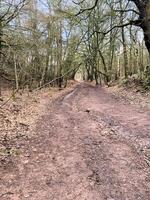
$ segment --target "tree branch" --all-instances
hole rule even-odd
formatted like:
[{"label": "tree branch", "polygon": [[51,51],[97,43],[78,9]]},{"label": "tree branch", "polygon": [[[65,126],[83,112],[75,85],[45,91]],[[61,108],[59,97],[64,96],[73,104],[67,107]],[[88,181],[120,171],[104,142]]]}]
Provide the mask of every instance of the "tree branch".
[{"label": "tree branch", "polygon": [[136,26],[141,27],[142,25],[143,20],[136,20],[132,21],[132,20],[127,23],[119,25],[117,25],[113,27],[107,31],[106,32],[102,32],[94,31],[100,34],[102,34],[106,35],[112,31],[113,30],[117,28],[122,28],[127,26],[132,25]]},{"label": "tree branch", "polygon": [[126,10],[112,10],[115,12],[122,12],[120,13],[129,12],[133,12],[138,15],[139,15],[141,14],[137,11],[133,9],[130,9]]},{"label": "tree branch", "polygon": [[85,0],[81,0],[83,1],[77,2],[73,1],[74,4],[79,5],[85,2]]},{"label": "tree branch", "polygon": [[97,5],[99,0],[95,0],[95,2],[93,6],[89,8],[82,9],[74,16],[77,16],[85,12],[86,11],[90,11],[94,9]]},{"label": "tree branch", "polygon": [[19,12],[25,5],[27,0],[23,0],[19,2],[17,6],[15,6],[15,8],[12,14],[6,19],[6,23],[4,24],[7,24],[17,16]]}]

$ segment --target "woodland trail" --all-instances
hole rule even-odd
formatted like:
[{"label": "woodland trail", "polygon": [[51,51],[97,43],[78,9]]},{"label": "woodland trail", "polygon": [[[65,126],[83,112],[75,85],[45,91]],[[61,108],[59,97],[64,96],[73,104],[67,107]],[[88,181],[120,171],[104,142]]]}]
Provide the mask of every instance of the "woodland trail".
[{"label": "woodland trail", "polygon": [[38,121],[35,132],[36,136],[27,140],[21,144],[24,150],[23,154],[18,158],[14,164],[11,163],[8,168],[3,169],[3,173],[0,173],[0,199],[5,200],[9,199],[14,200],[23,200],[27,199],[32,200],[150,200],[150,115],[149,111],[145,111],[116,98],[111,94],[107,92],[104,88],[96,87],[83,83],[76,86],[73,91],[60,97],[55,102],[47,104],[46,111]]}]

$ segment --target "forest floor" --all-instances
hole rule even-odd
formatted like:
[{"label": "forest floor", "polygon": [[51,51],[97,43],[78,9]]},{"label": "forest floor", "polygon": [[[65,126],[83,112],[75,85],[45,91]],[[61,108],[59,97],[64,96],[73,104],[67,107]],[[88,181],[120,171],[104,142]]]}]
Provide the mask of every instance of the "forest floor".
[{"label": "forest floor", "polygon": [[[33,200],[149,200],[150,194],[150,113],[148,96],[146,96],[138,102],[136,95],[131,99],[123,96],[122,91],[115,88],[96,87],[86,83],[79,83],[69,89],[51,94],[47,91],[30,97],[30,101],[26,98],[25,102],[18,107],[11,102],[4,108],[0,110],[0,119],[4,124],[0,128],[1,139],[0,144],[0,200],[22,200],[26,199]],[[8,130],[14,120],[15,124]],[[132,93],[129,93],[130,98]]]}]

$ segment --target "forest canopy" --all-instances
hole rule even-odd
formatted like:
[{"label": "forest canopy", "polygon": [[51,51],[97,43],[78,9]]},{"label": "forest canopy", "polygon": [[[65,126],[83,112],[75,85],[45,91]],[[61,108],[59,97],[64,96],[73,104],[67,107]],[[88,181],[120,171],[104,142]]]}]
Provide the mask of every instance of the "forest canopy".
[{"label": "forest canopy", "polygon": [[55,86],[65,87],[68,79],[75,79],[76,74],[80,79],[90,81],[96,81],[96,84],[107,83],[134,76],[145,86],[150,85],[150,69],[149,65],[150,43],[150,0],[112,0],[68,0],[0,0],[0,74],[1,84],[6,80],[17,89],[27,86],[31,89],[43,86],[50,83]]}]

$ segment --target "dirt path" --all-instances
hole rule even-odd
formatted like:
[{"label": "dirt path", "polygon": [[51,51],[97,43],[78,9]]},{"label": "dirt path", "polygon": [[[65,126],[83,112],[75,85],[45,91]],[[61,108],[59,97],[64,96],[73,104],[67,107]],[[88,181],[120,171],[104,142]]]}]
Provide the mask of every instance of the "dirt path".
[{"label": "dirt path", "polygon": [[47,105],[45,114],[38,120],[36,130],[36,137],[25,140],[27,141],[20,140],[18,144],[21,148],[22,152],[19,157],[10,158],[6,165],[3,166],[0,174],[0,200],[22,200],[26,199],[33,200],[150,200],[150,113],[142,111],[137,108],[117,99],[102,88],[90,86],[86,84],[80,84],[70,93],[59,98],[52,104]]}]

